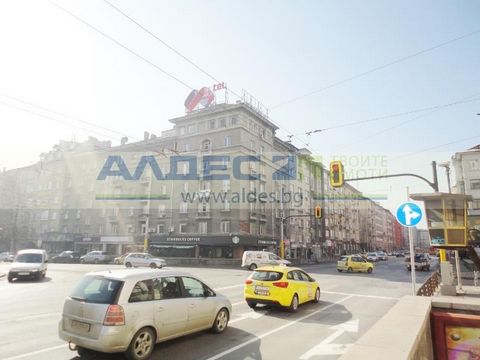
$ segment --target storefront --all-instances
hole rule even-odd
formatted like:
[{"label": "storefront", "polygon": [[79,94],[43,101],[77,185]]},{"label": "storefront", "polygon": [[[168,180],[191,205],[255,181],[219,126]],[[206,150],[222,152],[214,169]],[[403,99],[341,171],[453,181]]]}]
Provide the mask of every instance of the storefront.
[{"label": "storefront", "polygon": [[130,252],[143,252],[143,243],[135,242],[134,238],[130,236],[94,236],[90,237],[85,237],[78,241],[75,242],[74,249],[81,254],[85,254],[91,251],[105,251],[113,255],[119,255],[124,254]]},{"label": "storefront", "polygon": [[263,238],[241,235],[209,235],[187,236],[160,236],[153,236],[150,240],[149,252],[157,256],[166,257],[182,257],[205,258],[214,258],[237,259],[241,258],[244,251],[249,250],[267,250],[276,252],[277,248],[277,240],[269,238]]},{"label": "storefront", "polygon": [[82,237],[82,235],[77,234],[52,232],[50,233],[45,233],[41,235],[41,241],[38,245],[42,248],[46,250],[50,254],[56,254],[69,250],[74,250],[74,245],[75,241],[79,241]]}]

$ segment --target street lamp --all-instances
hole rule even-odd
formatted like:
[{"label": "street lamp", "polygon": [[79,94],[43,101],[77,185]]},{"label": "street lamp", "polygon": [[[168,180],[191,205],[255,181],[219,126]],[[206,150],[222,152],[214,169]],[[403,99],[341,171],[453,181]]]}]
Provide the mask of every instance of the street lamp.
[{"label": "street lamp", "polygon": [[446,171],[447,181],[448,185],[448,189],[449,193],[451,193],[451,189],[450,172],[450,162],[448,161],[440,163],[438,163],[439,168],[440,167],[444,167]]}]

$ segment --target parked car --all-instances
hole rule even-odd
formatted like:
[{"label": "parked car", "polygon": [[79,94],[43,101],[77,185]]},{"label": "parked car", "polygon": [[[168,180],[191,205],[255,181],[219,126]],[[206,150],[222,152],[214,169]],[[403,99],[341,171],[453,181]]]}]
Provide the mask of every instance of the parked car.
[{"label": "parked car", "polygon": [[283,266],[265,266],[255,270],[245,282],[244,291],[244,297],[249,307],[254,308],[259,304],[275,305],[279,305],[288,309],[293,312],[297,311],[299,305],[310,301],[319,302],[320,298],[320,286],[313,278],[301,269]]},{"label": "parked car", "polygon": [[67,342],[82,355],[88,349],[108,353],[124,352],[129,359],[144,360],[150,356],[156,343],[208,329],[215,333],[223,333],[227,327],[231,312],[232,306],[228,298],[217,293],[197,278],[185,272],[147,269],[121,269],[89,273],[84,276],[65,300],[59,327],[59,337]]},{"label": "parked car", "polygon": [[370,252],[368,253],[367,254],[367,261],[370,261],[377,262],[379,259],[376,252]]},{"label": "parked car", "polygon": [[101,263],[108,263],[112,261],[112,255],[107,252],[103,251],[92,251],[80,257],[80,263],[92,263],[96,264]]},{"label": "parked car", "polygon": [[15,255],[8,252],[3,252],[1,253],[0,254],[0,262],[4,261],[5,262],[12,262],[14,259]]},{"label": "parked car", "polygon": [[388,260],[388,256],[385,252],[381,251],[377,251],[379,252],[376,252],[378,259],[379,260],[383,261],[387,261]]},{"label": "parked car", "polygon": [[129,255],[129,253],[126,253],[122,255],[114,258],[114,264],[121,265],[125,264],[124,263],[124,260],[127,255]]},{"label": "parked car", "polygon": [[[428,253],[418,253],[420,254],[415,254],[414,265],[415,263],[415,270],[429,271],[430,269],[430,257]],[[411,271],[411,260],[410,256],[406,256],[405,259],[405,265],[408,271]]]},{"label": "parked car", "polygon": [[374,265],[361,257],[362,256],[356,255],[348,255],[346,256],[342,256],[337,262],[337,271],[340,272],[346,271],[347,272],[364,272],[373,273]]},{"label": "parked car", "polygon": [[54,263],[79,263],[80,259],[80,255],[78,252],[70,251],[64,251],[59,254],[51,258],[51,262]]},{"label": "parked car", "polygon": [[39,281],[46,276],[48,259],[47,251],[39,249],[26,249],[18,252],[13,261],[7,275],[8,281],[11,282],[15,279],[26,278],[32,278]]},{"label": "parked car", "polygon": [[166,261],[163,259],[155,257],[147,253],[129,253],[124,259],[124,263],[127,268],[134,267],[142,267],[161,268],[166,266]]},{"label": "parked car", "polygon": [[291,264],[291,262],[287,260],[281,258],[275,254],[270,252],[264,251],[244,251],[242,258],[242,262],[241,266],[250,270],[254,270],[258,267],[266,265],[283,265],[287,266]]}]

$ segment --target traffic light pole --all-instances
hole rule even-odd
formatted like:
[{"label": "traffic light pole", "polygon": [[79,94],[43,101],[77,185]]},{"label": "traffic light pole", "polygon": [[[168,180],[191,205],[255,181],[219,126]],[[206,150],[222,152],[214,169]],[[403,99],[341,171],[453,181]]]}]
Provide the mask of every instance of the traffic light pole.
[{"label": "traffic light pole", "polygon": [[438,181],[436,163],[435,161],[432,162],[433,174],[433,182],[432,182],[425,178],[419,175],[411,173],[405,173],[386,175],[380,176],[364,177],[358,178],[344,179],[345,182],[355,181],[362,180],[379,179],[383,178],[402,177],[408,176],[411,177],[416,177],[426,182],[435,192],[439,192]]}]

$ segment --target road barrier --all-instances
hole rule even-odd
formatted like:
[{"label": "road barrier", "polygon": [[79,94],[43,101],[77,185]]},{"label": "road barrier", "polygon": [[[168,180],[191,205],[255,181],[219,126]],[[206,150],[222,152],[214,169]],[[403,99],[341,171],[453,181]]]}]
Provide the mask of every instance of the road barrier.
[{"label": "road barrier", "polygon": [[440,273],[437,271],[433,273],[419,289],[417,292],[418,297],[419,296],[433,296],[435,295],[440,284]]}]

